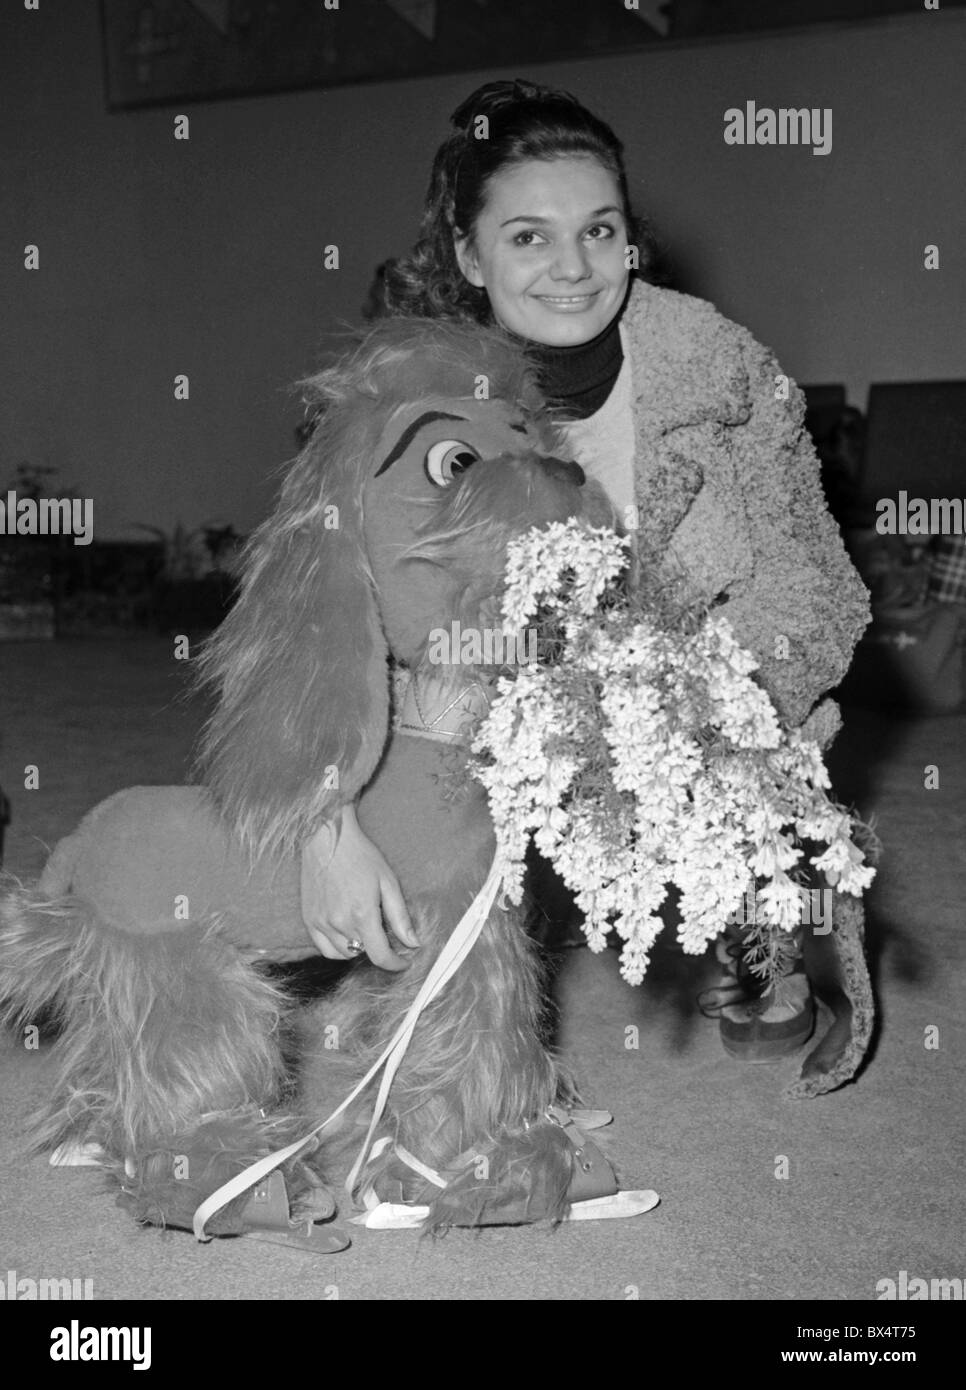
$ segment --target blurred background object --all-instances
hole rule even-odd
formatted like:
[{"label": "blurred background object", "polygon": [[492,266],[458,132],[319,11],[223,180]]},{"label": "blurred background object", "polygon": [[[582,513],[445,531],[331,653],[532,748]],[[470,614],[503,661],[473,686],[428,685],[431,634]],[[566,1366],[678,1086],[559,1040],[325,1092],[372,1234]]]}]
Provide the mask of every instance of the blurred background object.
[{"label": "blurred background object", "polygon": [[[922,10],[919,0],[773,0],[766,6],[758,0],[635,0],[631,3],[596,4],[581,0],[349,0],[342,5],[315,0],[102,0],[108,100],[111,108],[194,100],[480,69],[511,61],[518,65],[636,50],[663,43],[853,21]],[[948,8],[964,0],[943,0]]]}]

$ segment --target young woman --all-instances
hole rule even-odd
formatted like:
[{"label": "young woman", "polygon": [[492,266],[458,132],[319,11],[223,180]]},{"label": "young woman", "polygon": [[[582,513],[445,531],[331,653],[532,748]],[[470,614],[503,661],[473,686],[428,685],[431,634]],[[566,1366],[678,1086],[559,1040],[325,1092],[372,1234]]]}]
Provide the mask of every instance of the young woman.
[{"label": "young woman", "polygon": [[[436,154],[418,243],[411,255],[386,269],[386,299],[390,312],[496,323],[529,344],[546,397],[568,411],[567,440],[586,472],[602,484],[640,551],[684,569],[697,594],[727,607],[737,637],[760,661],[759,676],[789,727],[809,721],[809,734],[827,746],[839,726],[833,703],[815,704],[843,675],[868,617],[867,596],[824,504],[816,455],[802,429],[803,400],[767,350],[708,304],[649,283],[650,239],[631,209],[621,144],[609,127],[566,93],[517,81],[489,83],[472,94],[451,117],[455,129]],[[347,959],[362,951],[385,969],[403,968],[383,929],[380,913],[399,940],[414,945],[411,926],[393,873],[347,809],[338,828],[325,827],[303,848],[303,916],[314,941],[325,957]],[[813,1027],[814,1007],[803,971],[793,972],[780,998],[744,1003],[735,927],[717,945],[724,978],[707,996],[732,1055],[758,1060],[781,1055],[805,1042]]]}]

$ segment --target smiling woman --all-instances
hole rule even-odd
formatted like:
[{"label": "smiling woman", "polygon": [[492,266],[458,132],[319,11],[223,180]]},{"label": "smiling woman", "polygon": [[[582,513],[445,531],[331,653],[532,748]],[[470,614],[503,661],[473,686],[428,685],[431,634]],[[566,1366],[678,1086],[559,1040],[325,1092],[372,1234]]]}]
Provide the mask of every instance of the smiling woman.
[{"label": "smiling woman", "polygon": [[[566,451],[603,490],[641,555],[660,558],[670,571],[683,574],[698,601],[724,605],[737,641],[758,660],[758,676],[788,728],[809,723],[808,734],[827,746],[840,724],[834,703],[820,698],[842,678],[868,617],[868,599],[824,503],[815,453],[803,431],[803,399],[769,352],[708,304],[653,284],[653,237],[631,206],[621,143],[609,126],[568,93],[518,80],[485,84],[452,113],[453,131],[436,152],[418,240],[410,255],[387,266],[385,291],[389,312],[462,320],[502,328],[526,344],[545,397],[559,410]],[[815,1024],[815,1009],[799,953],[790,954],[791,969],[778,996],[756,1000],[736,928],[718,940],[721,982],[702,1002],[720,1020],[723,1045],[737,1059],[773,1060],[803,1045]],[[346,891],[338,855],[322,878],[308,875],[306,911],[320,925]],[[381,935],[376,919],[353,936]],[[377,886],[368,896],[376,912]]]}]

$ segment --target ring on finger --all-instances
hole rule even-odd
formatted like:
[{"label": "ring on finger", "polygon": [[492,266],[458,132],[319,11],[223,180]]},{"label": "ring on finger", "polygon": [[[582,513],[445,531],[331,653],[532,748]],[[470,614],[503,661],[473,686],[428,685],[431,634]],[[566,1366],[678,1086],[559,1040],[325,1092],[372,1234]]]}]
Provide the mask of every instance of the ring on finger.
[{"label": "ring on finger", "polygon": [[347,942],[345,949],[355,956],[363,953],[365,949],[364,943],[356,937]]}]

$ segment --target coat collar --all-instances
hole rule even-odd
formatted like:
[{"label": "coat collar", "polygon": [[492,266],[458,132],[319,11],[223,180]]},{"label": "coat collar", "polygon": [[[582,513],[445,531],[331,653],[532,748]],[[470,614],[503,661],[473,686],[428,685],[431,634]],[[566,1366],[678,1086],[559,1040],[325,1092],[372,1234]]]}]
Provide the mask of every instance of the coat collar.
[{"label": "coat collar", "polygon": [[636,420],[642,435],[662,435],[679,427],[711,423],[734,424],[746,421],[751,409],[748,377],[741,347],[742,331],[725,319],[708,302],[636,280],[633,285],[621,319],[626,345],[630,347]]}]

